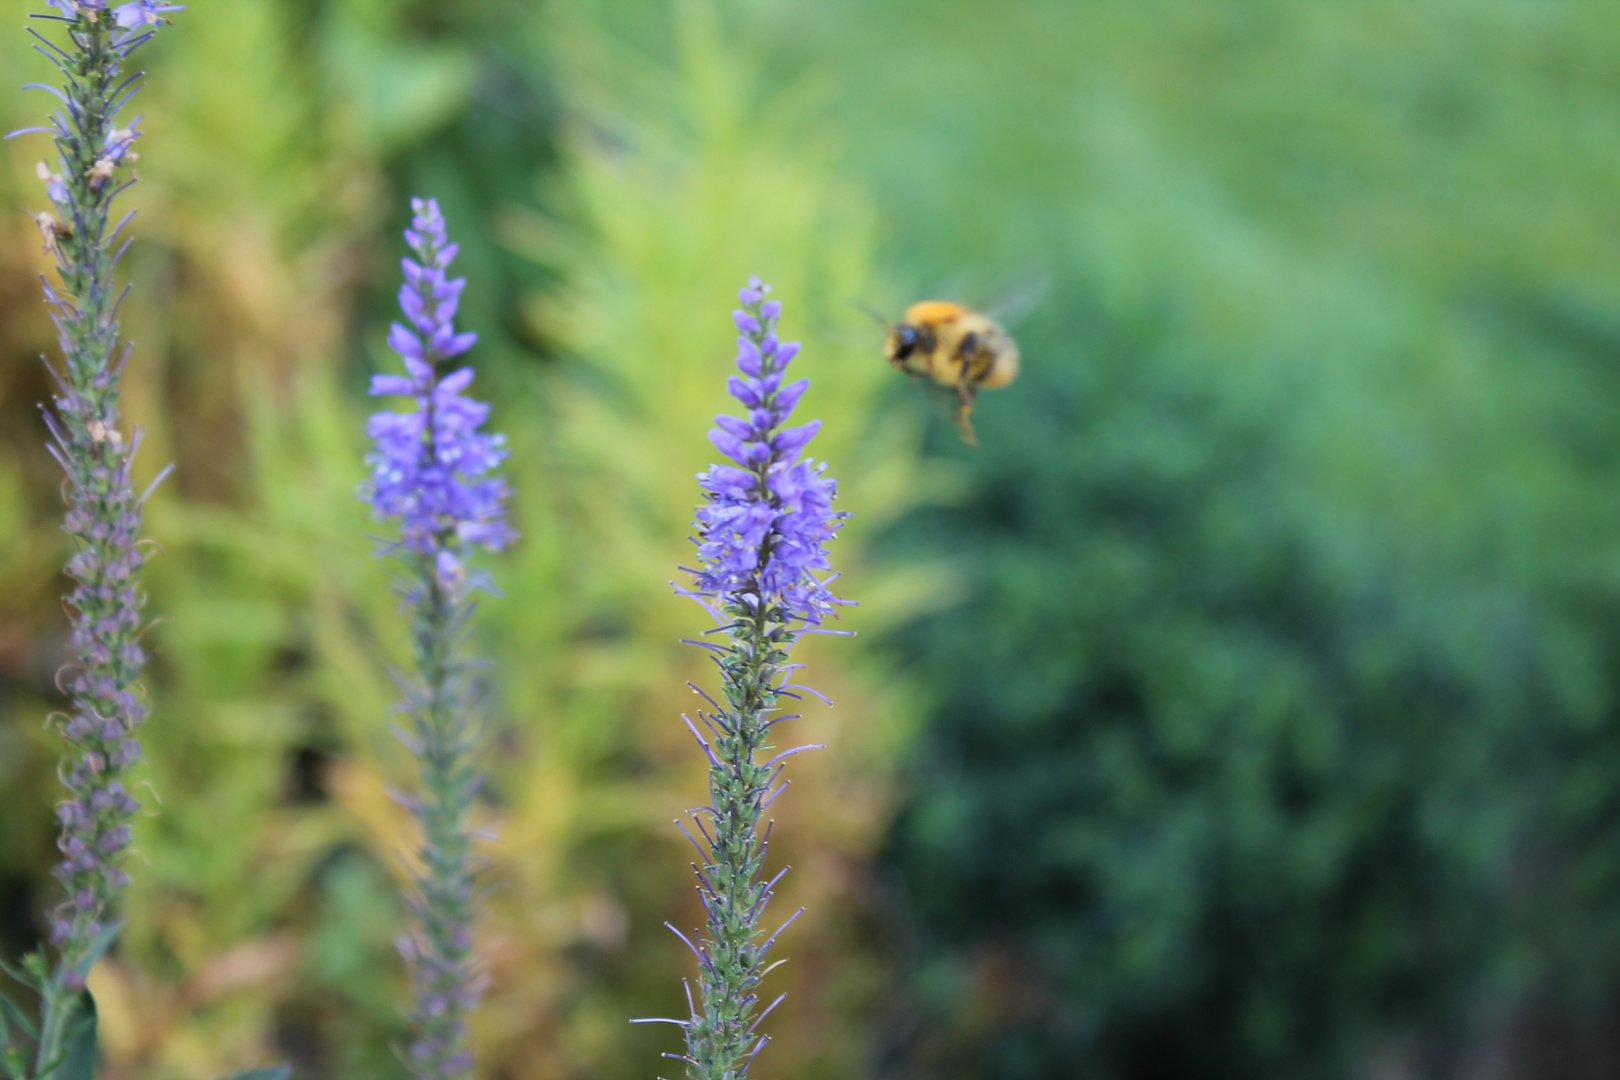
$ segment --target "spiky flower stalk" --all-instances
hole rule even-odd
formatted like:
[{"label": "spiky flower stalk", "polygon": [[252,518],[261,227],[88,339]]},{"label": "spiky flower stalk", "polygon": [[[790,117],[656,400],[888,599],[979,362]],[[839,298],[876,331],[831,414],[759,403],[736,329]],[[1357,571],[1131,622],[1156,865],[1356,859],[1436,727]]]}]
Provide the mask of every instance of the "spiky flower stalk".
[{"label": "spiky flower stalk", "polygon": [[48,125],[11,133],[42,131],[53,135],[57,160],[36,166],[52,209],[34,214],[60,282],[43,286],[65,363],[62,370],[50,367],[59,390],[45,419],[53,441],[48,448],[66,472],[68,510],[63,524],[78,549],[65,568],[76,583],[68,595],[75,660],[64,673],[71,706],[56,724],[66,746],[59,773],[69,793],[59,806],[61,862],[54,872],[67,896],[51,913],[51,942],[57,949],[55,964],[33,956],[25,967],[41,996],[41,1023],[28,1070],[13,1041],[5,1055],[8,1071],[46,1078],[60,1063],[90,965],[110,941],[117,900],[129,879],[120,867],[137,804],[122,779],[141,753],[133,734],[147,711],[137,697],[137,682],[146,659],[138,640],[143,628],[137,540],[145,495],[136,496],[129,468],[141,434],[123,435],[118,426],[119,380],[129,347],[120,348],[114,270],[130,240],[118,238],[131,213],[109,229],[114,199],[133,183],[135,124],[120,129],[117,116],[138,88],[139,73],[125,77],[124,63],[177,6],[152,0],[138,0],[110,9],[103,0],[50,0],[60,14],[35,16],[62,26],[65,41],[30,31],[63,78],[59,89],[36,83],[62,102]]},{"label": "spiky flower stalk", "polygon": [[813,745],[772,754],[770,729],[780,721],[778,700],[816,692],[790,682],[789,650],[802,634],[816,631],[838,600],[814,572],[828,570],[825,548],[846,515],[831,511],[836,483],[824,475],[825,468],[799,456],[821,423],[782,428],[809,384],[805,379],[783,385],[785,370],[800,346],[776,339],[780,303],[765,298],[771,289],[755,278],[739,294],[737,375],[729,379],[729,392],[746,409],[746,417],[718,416],[710,441],[736,465],[714,465],[698,479],[707,499],[696,512],[699,565],[691,595],[714,617],[725,645],[702,643],[717,654],[724,704],[709,699],[712,710],[697,712],[710,737],[685,720],[709,760],[710,803],[693,816],[702,844],[682,827],[701,857],[694,869],[708,921],[696,945],[678,933],[698,958],[701,1005],[688,1000],[690,1017],[677,1023],[686,1033],[685,1063],[690,1080],[729,1080],[743,1076],[768,1039],[757,1026],[785,995],[758,1009],[767,954],[797,912],[769,936],[759,926],[784,869],[765,881],[770,826],[759,829],[765,811],[787,785],[779,781],[785,759]]},{"label": "spiky flower stalk", "polygon": [[505,455],[502,436],[480,432],[489,407],[460,395],[473,378],[466,366],[441,377],[438,366],[472,347],[476,334],[455,332],[453,321],[465,279],[445,279],[458,247],[447,240],[443,218],[435,201],[416,199],[412,227],[405,235],[417,258],[406,258],[399,301],[410,327],[394,323],[388,340],[403,361],[408,374],[374,376],[372,395],[413,397],[416,407],[408,413],[378,412],[367,425],[376,447],[367,459],[373,474],[361,491],[379,520],[399,520],[401,537],[384,548],[407,567],[402,592],[412,612],[412,635],[417,681],[406,688],[411,730],[399,733],[420,764],[420,792],[406,799],[422,829],[416,890],[408,899],[417,925],[398,943],[415,979],[414,1036],[406,1051],[407,1064],[422,1080],[450,1080],[470,1073],[472,1059],[467,1047],[467,1019],[483,993],[470,940],[475,916],[475,866],[467,813],[482,779],[473,762],[477,739],[469,715],[469,663],[460,650],[482,576],[468,569],[468,557],[475,546],[497,551],[513,537],[504,517],[505,483],[491,474]]}]

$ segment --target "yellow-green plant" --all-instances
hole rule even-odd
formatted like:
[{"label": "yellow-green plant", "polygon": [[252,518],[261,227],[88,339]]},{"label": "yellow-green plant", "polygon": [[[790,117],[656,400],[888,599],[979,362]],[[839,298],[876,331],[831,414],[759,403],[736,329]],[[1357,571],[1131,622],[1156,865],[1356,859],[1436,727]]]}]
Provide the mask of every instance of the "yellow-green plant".
[{"label": "yellow-green plant", "polygon": [[[823,418],[819,455],[839,461],[840,504],[861,522],[840,541],[840,567],[864,606],[846,613],[844,625],[859,630],[916,605],[924,576],[876,575],[862,557],[870,536],[917,499],[915,433],[906,423],[875,423],[873,409],[890,376],[866,321],[848,301],[876,291],[871,210],[839,174],[837,150],[818,123],[815,87],[801,80],[774,85],[703,4],[670,5],[677,29],[673,64],[639,53],[590,19],[558,15],[548,34],[572,118],[562,181],[550,194],[566,224],[514,213],[507,230],[515,245],[558,272],[562,286],[535,299],[533,321],[565,354],[547,406],[553,471],[544,483],[568,529],[573,638],[555,643],[558,679],[531,784],[513,784],[502,849],[512,852],[497,904],[509,913],[555,909],[581,924],[569,934],[613,961],[605,976],[511,985],[490,995],[488,1024],[517,1032],[538,1007],[557,1017],[549,1039],[506,1049],[525,1075],[558,1075],[580,1062],[614,1075],[652,1068],[660,1043],[650,1028],[625,1038],[626,1017],[684,1009],[676,978],[687,953],[660,925],[701,919],[668,830],[669,808],[700,783],[705,761],[677,719],[693,699],[683,687],[702,663],[674,643],[689,632],[689,604],[671,597],[668,570],[688,557],[692,479],[715,455],[701,434],[728,399],[716,375],[733,353],[735,328],[723,316],[734,282],[756,271],[795,301],[782,332],[805,341],[806,408]],[[799,1005],[776,1029],[780,1066],[796,1076],[849,1067],[862,1051],[851,1018],[870,999],[877,965],[854,949],[851,869],[875,846],[887,803],[892,756],[904,737],[909,710],[865,678],[857,649],[839,657],[806,642],[805,654],[838,707],[784,725],[783,739],[830,744],[830,752],[804,767],[806,794],[783,805],[771,846],[798,868],[780,903],[811,912],[790,931],[794,960],[777,975]],[[616,849],[660,853],[629,871],[592,853]],[[496,618],[515,621],[523,607],[514,595]],[[625,928],[600,932],[604,906]]]},{"label": "yellow-green plant", "polygon": [[[346,353],[381,354],[360,309],[391,194],[385,165],[466,104],[471,64],[455,43],[424,43],[388,4],[337,0],[310,23],[292,0],[212,0],[209,17],[180,23],[155,47],[147,129],[166,151],[142,167],[143,244],[131,257],[137,291],[124,320],[152,360],[127,380],[127,407],[151,418],[147,461],[175,459],[179,473],[149,504],[149,526],[163,553],[148,574],[155,609],[153,684],[171,720],[151,731],[136,778],[156,793],[135,828],[136,875],[120,949],[92,971],[107,1074],[117,1079],[212,1075],[267,1056],[280,1031],[313,1048],[306,1069],[400,1075],[385,1046],[403,1035],[404,971],[392,954],[409,821],[385,794],[410,771],[380,718],[394,695],[384,671],[409,657],[386,573],[373,559],[353,487],[360,478],[361,374]],[[812,347],[822,445],[840,461],[841,503],[861,516],[840,560],[865,605],[846,616],[856,630],[902,611],[918,593],[914,580],[873,574],[861,556],[865,540],[913,498],[915,432],[903,424],[871,425],[871,409],[889,376],[849,299],[874,293],[871,212],[843,180],[807,83],[771,85],[698,7],[682,9],[680,61],[669,67],[619,45],[591,19],[534,24],[571,116],[569,154],[541,194],[555,217],[502,207],[499,238],[551,267],[567,287],[533,294],[528,321],[564,355],[551,371],[497,357],[487,366],[497,423],[511,434],[512,522],[524,540],[496,563],[503,596],[481,612],[480,650],[491,658],[489,798],[474,813],[499,836],[488,848],[493,895],[478,947],[491,958],[492,994],[470,1030],[487,1068],[523,1078],[640,1073],[655,1054],[652,1039],[626,1039],[626,1019],[674,990],[682,956],[660,939],[662,920],[691,921],[667,820],[702,769],[679,727],[687,613],[665,583],[687,547],[691,478],[711,456],[700,434],[723,398],[712,373],[729,355],[729,330],[711,314],[737,278],[760,266],[797,300],[786,329]],[[777,1033],[783,1061],[814,1072],[857,1053],[849,1018],[872,991],[875,964],[853,950],[853,872],[877,841],[905,717],[864,673],[856,650],[836,658],[804,643],[839,711],[800,720],[804,740],[831,744],[776,829],[784,855],[803,871],[782,902],[811,907],[782,976],[801,1008]],[[46,510],[55,486],[22,455],[0,494],[4,580],[32,582],[58,549]],[[45,834],[49,809],[42,740],[8,718],[4,818]],[[0,341],[23,359],[0,370],[0,406],[28,388],[15,374],[43,339],[28,307],[0,288]],[[53,615],[33,585],[0,596],[0,629],[21,627],[47,656]],[[34,271],[22,233],[5,223],[0,282],[30,288]],[[40,863],[22,828],[2,840],[8,866]],[[7,157],[3,184],[18,189],[33,167]],[[0,112],[22,117],[0,86]]]}]

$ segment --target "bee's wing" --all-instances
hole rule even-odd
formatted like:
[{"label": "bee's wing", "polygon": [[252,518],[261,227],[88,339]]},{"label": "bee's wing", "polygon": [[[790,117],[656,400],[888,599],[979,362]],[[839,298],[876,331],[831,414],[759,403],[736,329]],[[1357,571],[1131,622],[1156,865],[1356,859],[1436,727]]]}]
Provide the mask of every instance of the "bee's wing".
[{"label": "bee's wing", "polygon": [[946,280],[931,294],[942,297],[965,297],[969,306],[1007,327],[1015,327],[1039,302],[1049,289],[1051,277],[1046,271],[1033,271],[1023,275],[1016,281],[992,294],[990,299],[981,303],[975,301],[986,293],[971,282],[966,272],[958,272]]},{"label": "bee's wing", "polygon": [[1027,275],[1016,283],[1003,290],[982,309],[985,315],[1009,328],[1017,325],[1035,308],[1050,288],[1050,276],[1042,272]]}]

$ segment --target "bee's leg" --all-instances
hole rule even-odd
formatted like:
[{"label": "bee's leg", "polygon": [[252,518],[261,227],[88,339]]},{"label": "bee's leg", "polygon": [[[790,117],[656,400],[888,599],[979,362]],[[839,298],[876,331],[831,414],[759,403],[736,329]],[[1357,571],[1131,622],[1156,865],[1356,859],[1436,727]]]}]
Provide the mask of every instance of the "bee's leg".
[{"label": "bee's leg", "polygon": [[980,344],[978,335],[970,331],[959,341],[956,358],[960,368],[957,381],[958,404],[955,417],[958,428],[965,442],[976,447],[978,444],[971,420],[978,385],[973,380],[972,362],[979,351]]},{"label": "bee's leg", "polygon": [[964,440],[968,445],[977,447],[978,443],[971,419],[976,395],[976,388],[965,382],[958,385],[958,403],[955,415],[955,422]]}]

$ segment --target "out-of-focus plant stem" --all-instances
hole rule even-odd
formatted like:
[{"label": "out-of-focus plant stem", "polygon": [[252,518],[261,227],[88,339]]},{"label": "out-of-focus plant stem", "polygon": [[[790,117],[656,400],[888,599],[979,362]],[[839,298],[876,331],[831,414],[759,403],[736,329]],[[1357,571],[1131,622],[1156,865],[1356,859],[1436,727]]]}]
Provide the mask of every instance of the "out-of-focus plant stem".
[{"label": "out-of-focus plant stem", "polygon": [[33,1076],[47,1077],[57,1069],[78,1012],[88,970],[113,937],[110,918],[128,878],[118,864],[130,840],[129,820],[138,807],[121,780],[140,755],[132,733],[146,714],[134,691],[146,658],[138,640],[143,630],[137,573],[143,559],[137,545],[142,501],[133,490],[129,467],[140,435],[126,439],[118,429],[119,378],[129,349],[120,350],[113,272],[129,241],[118,242],[127,217],[109,231],[112,203],[129,184],[136,130],[117,128],[117,115],[138,87],[139,74],[122,79],[124,60],[151,36],[167,6],[139,0],[110,12],[102,3],[59,3],[66,15],[44,17],[67,25],[66,50],[34,33],[64,78],[51,124],[60,176],[44,161],[37,168],[55,212],[35,215],[61,284],[44,286],[66,367],[53,373],[59,390],[45,419],[52,435],[51,451],[66,472],[68,509],[63,526],[79,548],[65,568],[77,584],[69,594],[75,659],[64,672],[71,708],[56,724],[67,746],[59,772],[70,796],[58,806],[63,858],[55,872],[67,895],[52,913],[51,941],[58,950],[54,967],[38,954],[26,966],[41,997],[40,1025],[33,1060]]},{"label": "out-of-focus plant stem", "polygon": [[409,1050],[410,1066],[423,1078],[447,1080],[470,1072],[466,1019],[481,993],[471,968],[475,881],[467,812],[481,780],[472,762],[475,739],[466,718],[466,662],[457,654],[472,604],[460,602],[441,583],[433,561],[419,556],[412,641],[422,686],[412,697],[415,725],[410,743],[421,767],[421,795],[412,802],[424,835],[419,855],[423,868],[412,905],[420,925],[417,935],[401,944],[417,976],[417,1004],[412,1018],[418,1033]]}]

